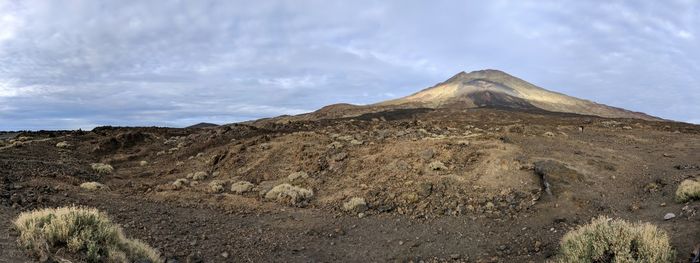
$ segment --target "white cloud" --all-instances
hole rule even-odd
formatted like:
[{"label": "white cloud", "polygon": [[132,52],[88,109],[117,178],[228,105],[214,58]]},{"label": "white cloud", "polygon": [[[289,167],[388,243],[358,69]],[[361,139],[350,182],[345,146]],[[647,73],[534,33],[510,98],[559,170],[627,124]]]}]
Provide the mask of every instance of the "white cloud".
[{"label": "white cloud", "polygon": [[160,1],[28,1],[0,1],[0,104],[0,129],[18,129],[42,124],[49,128],[70,128],[96,124],[140,125],[181,125],[207,120],[223,122],[305,112],[333,103],[344,102],[363,104],[405,95],[439,82],[459,71],[492,68],[504,70],[541,86],[576,96],[673,119],[692,119],[699,99],[700,67],[698,2],[619,2],[604,4],[582,1],[549,2],[535,1],[434,1],[430,3],[398,1],[266,1],[262,2],[205,0],[180,2]]}]

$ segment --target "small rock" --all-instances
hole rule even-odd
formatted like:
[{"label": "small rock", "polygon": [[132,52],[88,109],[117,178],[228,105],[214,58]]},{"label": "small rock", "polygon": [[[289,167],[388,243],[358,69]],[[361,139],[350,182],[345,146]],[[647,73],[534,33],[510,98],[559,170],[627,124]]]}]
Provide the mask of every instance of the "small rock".
[{"label": "small rock", "polygon": [[230,257],[229,256],[229,253],[227,252],[223,252],[222,254],[221,252],[221,257],[226,258]]},{"label": "small rock", "polygon": [[451,259],[456,260],[460,259],[461,257],[461,255],[459,254],[451,254],[450,257]]},{"label": "small rock", "polygon": [[554,137],[555,135],[554,133],[547,131],[549,132],[545,132],[544,135],[545,136],[550,137]]},{"label": "small rock", "polygon": [[334,161],[338,162],[343,160],[347,158],[348,154],[344,152],[342,152],[337,154],[332,157],[333,161]]},{"label": "small rock", "polygon": [[424,160],[429,160],[433,158],[435,153],[434,152],[432,149],[427,149],[425,150],[424,150],[420,153],[420,157]]},{"label": "small rock", "polygon": [[666,213],[668,214],[664,215],[664,220],[669,220],[674,218],[677,216],[673,213]]}]

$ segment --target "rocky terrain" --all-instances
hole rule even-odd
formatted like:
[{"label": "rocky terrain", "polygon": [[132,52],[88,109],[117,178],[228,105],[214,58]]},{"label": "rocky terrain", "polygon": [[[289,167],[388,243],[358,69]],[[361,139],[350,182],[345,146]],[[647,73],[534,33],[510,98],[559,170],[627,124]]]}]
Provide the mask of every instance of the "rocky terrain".
[{"label": "rocky terrain", "polygon": [[288,116],[245,123],[216,126],[207,124],[184,129],[156,128],[99,127],[91,131],[23,132],[0,137],[0,249],[4,255],[0,262],[33,261],[17,247],[11,221],[20,211],[75,204],[99,208],[109,214],[129,235],[142,240],[159,250],[168,262],[249,262],[366,261],[489,262],[543,262],[556,255],[561,237],[572,228],[600,215],[651,223],[668,232],[680,262],[685,262],[694,244],[700,241],[699,201],[674,202],[674,193],[682,180],[700,177],[700,126],[659,120],[653,117],[620,110],[627,118],[611,118],[556,112],[539,107],[531,100],[502,97],[508,100],[482,100],[485,104],[467,107],[425,105],[411,106],[393,102],[368,106],[339,105],[301,116]]}]

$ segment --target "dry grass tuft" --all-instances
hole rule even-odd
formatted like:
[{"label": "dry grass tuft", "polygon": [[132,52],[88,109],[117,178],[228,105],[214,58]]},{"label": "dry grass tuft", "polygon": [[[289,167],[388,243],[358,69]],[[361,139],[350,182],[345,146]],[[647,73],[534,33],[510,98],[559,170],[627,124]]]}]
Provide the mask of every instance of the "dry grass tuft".
[{"label": "dry grass tuft", "polygon": [[109,187],[103,184],[96,182],[87,182],[81,184],[80,187],[81,188],[92,191],[99,190],[109,190]]},{"label": "dry grass tuft", "polygon": [[276,186],[269,191],[265,194],[265,198],[271,200],[275,200],[280,203],[289,205],[298,206],[302,206],[314,195],[312,190],[290,185],[285,183]]},{"label": "dry grass tuft", "polygon": [[95,171],[100,174],[107,174],[112,173],[114,169],[111,165],[107,164],[99,163],[93,163],[92,165],[91,163],[91,168]]},{"label": "dry grass tuft", "polygon": [[197,181],[204,180],[208,177],[208,174],[205,172],[201,171],[199,172],[191,173],[187,175],[187,178],[190,179]]},{"label": "dry grass tuft", "polygon": [[77,254],[80,258],[88,262],[163,262],[158,253],[149,246],[140,241],[126,238],[121,228],[111,222],[107,215],[92,208],[69,207],[51,208],[21,213],[14,222],[14,226],[20,233],[18,241],[21,246],[29,250],[32,254],[41,258],[50,258],[59,250]]},{"label": "dry grass tuft", "polygon": [[253,189],[255,185],[247,181],[238,181],[240,182],[233,183],[231,186],[231,192],[235,194],[242,194],[250,191]]},{"label": "dry grass tuft", "polygon": [[346,211],[354,213],[358,213],[363,212],[367,210],[367,204],[364,198],[357,197],[353,197],[348,201],[343,204],[343,210]]},{"label": "dry grass tuft", "polygon": [[688,179],[683,181],[682,181],[677,190],[675,194],[676,201],[681,203],[693,200],[700,200],[700,182]]},{"label": "dry grass tuft", "polygon": [[213,193],[220,193],[224,192],[226,182],[224,181],[218,180],[214,180],[209,183],[209,191]]},{"label": "dry grass tuft", "polygon": [[179,189],[184,188],[184,187],[189,185],[189,180],[188,180],[184,178],[179,178],[181,179],[177,179],[173,182],[173,186],[174,186],[176,190]]},{"label": "dry grass tuft", "polygon": [[581,226],[567,233],[561,241],[560,248],[559,262],[674,262],[675,255],[669,243],[668,235],[662,230],[648,223],[630,223],[623,220],[608,218],[603,216],[593,220],[590,224]]}]

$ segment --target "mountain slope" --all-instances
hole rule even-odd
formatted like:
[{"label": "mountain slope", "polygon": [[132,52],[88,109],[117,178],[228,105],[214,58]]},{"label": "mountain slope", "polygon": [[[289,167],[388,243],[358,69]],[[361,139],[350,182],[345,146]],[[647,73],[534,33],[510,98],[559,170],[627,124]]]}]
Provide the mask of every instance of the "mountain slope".
[{"label": "mountain slope", "polygon": [[481,107],[489,107],[523,109],[538,109],[555,112],[560,112],[616,118],[634,118],[652,120],[661,120],[643,113],[635,112],[592,102],[543,89],[525,81],[498,70],[481,70],[468,73],[462,72],[439,84],[403,98],[381,102],[371,106],[408,108],[415,107],[437,108],[456,107],[472,108]]}]

